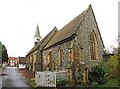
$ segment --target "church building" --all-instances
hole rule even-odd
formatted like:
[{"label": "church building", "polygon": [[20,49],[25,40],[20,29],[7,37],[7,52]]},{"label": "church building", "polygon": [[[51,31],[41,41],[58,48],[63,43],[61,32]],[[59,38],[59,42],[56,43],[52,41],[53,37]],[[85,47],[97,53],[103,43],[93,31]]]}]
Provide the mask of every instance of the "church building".
[{"label": "church building", "polygon": [[[71,80],[72,78],[72,67],[74,63],[76,71],[77,72],[79,68],[79,66],[82,66],[82,70],[81,70],[84,76],[83,76],[86,81],[88,77],[88,72],[92,66],[96,65],[102,62],[103,58],[103,53],[104,46],[100,32],[98,27],[94,13],[91,5],[89,5],[88,8],[79,15],[72,20],[66,25],[61,29],[58,31],[56,27],[46,36],[41,40],[39,40],[37,44],[30,50],[26,56],[26,57],[28,61],[28,68],[33,71],[37,70],[42,71],[56,71],[65,70],[68,72],[68,76]],[[40,36],[38,37],[40,38]]]},{"label": "church building", "polygon": [[[100,32],[95,18],[93,10],[90,4],[89,7],[79,15],[70,22],[60,30],[57,32],[56,33],[44,48],[42,52],[43,58],[43,70],[52,71],[65,70],[72,74],[71,71],[72,73],[71,69],[72,63],[76,61],[76,71],[80,65],[83,65],[84,67],[83,72],[85,72],[87,76],[87,74],[88,70],[93,66],[102,62],[103,56],[103,50],[104,46]],[[71,79],[72,76],[73,75],[69,75]]]}]

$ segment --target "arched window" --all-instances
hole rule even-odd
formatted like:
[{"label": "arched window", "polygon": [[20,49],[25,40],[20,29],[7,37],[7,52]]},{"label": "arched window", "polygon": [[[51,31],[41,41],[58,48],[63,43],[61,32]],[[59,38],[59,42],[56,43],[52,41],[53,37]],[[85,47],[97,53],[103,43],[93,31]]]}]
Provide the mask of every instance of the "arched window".
[{"label": "arched window", "polygon": [[69,56],[68,60],[71,64],[74,60],[74,52],[72,48],[71,47],[68,51],[68,56]]},{"label": "arched window", "polygon": [[91,60],[97,60],[98,58],[98,44],[95,32],[93,30],[90,35],[90,52]]},{"label": "arched window", "polygon": [[49,50],[48,59],[48,64],[51,62],[52,58],[52,50]]},{"label": "arched window", "polygon": [[59,47],[58,52],[58,65],[61,66],[62,66],[62,58],[61,49]]},{"label": "arched window", "polygon": [[89,69],[85,68],[82,73],[83,77],[83,81],[86,82],[88,81],[88,70]]},{"label": "arched window", "polygon": [[82,53],[82,49],[81,48],[77,48],[77,53],[76,51],[77,55],[77,59],[79,63],[83,62],[83,57],[82,59],[83,54]]}]

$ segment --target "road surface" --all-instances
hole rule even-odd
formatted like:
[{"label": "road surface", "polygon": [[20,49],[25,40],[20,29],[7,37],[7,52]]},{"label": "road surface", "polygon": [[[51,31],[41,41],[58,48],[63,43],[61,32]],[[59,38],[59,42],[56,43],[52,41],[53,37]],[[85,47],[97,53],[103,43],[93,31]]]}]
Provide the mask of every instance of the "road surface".
[{"label": "road surface", "polygon": [[[18,71],[17,67],[6,67],[2,72],[4,73],[2,74],[6,74],[8,75],[3,75],[2,78],[2,85],[3,89],[4,89],[4,87],[11,88],[12,89],[16,88],[19,89],[17,88],[21,89],[23,88],[24,89],[28,89],[29,88],[30,89],[30,86],[28,84],[28,80],[22,75],[24,74],[21,74],[19,70]],[[5,89],[6,89],[7,88],[5,88]]]}]

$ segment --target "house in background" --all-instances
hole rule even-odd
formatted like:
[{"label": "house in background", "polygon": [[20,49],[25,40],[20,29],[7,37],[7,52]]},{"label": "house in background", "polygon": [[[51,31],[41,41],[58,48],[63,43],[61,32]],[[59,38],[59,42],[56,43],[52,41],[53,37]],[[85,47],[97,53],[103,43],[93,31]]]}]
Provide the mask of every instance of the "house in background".
[{"label": "house in background", "polygon": [[26,65],[26,58],[24,57],[18,57],[18,68],[21,69],[25,69]]},{"label": "house in background", "polygon": [[18,58],[16,57],[9,57],[8,60],[8,65],[12,67],[13,67],[17,66],[17,62]]}]

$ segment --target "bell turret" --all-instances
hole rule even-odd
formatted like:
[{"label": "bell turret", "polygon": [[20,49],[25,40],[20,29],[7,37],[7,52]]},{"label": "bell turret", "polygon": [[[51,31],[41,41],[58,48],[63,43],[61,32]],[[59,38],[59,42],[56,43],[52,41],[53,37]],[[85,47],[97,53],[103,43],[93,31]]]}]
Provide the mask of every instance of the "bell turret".
[{"label": "bell turret", "polygon": [[39,28],[38,24],[37,26],[34,37],[35,41],[36,42],[37,41],[38,43],[41,39]]}]

